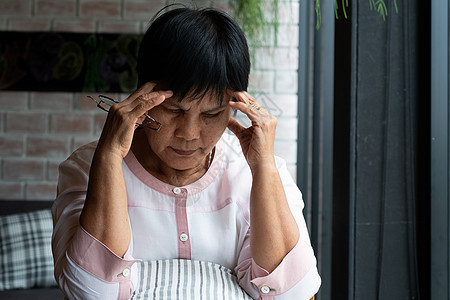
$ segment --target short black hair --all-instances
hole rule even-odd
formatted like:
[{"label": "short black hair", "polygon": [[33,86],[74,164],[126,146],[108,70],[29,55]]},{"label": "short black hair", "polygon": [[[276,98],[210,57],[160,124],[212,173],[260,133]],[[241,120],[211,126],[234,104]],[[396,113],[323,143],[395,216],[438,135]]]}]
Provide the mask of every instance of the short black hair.
[{"label": "short black hair", "polygon": [[210,8],[197,9],[184,7],[171,10],[161,15],[154,20],[146,32],[141,42],[137,61],[138,87],[150,81],[160,84],[165,88],[172,90],[179,101],[188,95],[193,98],[202,98],[206,93],[212,92],[221,104],[226,88],[235,91],[246,91],[248,86],[248,79],[250,71],[250,60],[247,42],[244,33],[236,22],[227,14],[218,10]]}]

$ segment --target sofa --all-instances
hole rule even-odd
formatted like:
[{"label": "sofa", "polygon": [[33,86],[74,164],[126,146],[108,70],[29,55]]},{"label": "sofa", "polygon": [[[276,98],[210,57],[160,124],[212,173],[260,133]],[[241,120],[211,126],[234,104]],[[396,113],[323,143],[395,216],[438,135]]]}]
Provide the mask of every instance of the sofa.
[{"label": "sofa", "polygon": [[0,200],[0,299],[7,300],[34,299],[32,300],[64,299],[63,293],[57,286],[53,276],[53,263],[50,244],[51,240],[52,224],[50,209],[53,201]]}]

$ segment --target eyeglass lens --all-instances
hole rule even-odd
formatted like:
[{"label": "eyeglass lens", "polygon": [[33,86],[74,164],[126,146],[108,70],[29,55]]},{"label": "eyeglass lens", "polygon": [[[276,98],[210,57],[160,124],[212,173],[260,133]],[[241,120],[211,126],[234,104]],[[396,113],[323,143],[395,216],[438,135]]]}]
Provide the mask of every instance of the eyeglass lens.
[{"label": "eyeglass lens", "polygon": [[113,99],[103,95],[100,95],[98,96],[100,100],[109,106],[111,106],[117,103],[119,103],[119,102]]}]

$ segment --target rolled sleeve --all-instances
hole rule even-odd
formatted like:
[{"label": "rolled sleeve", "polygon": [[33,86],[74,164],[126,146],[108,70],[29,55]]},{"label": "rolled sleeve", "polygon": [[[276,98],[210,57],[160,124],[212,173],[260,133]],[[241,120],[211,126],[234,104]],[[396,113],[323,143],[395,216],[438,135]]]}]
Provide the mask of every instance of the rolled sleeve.
[{"label": "rolled sleeve", "polygon": [[80,268],[87,273],[95,277],[95,279],[105,282],[107,284],[118,283],[117,299],[129,299],[134,290],[133,279],[138,274],[133,274],[137,269],[132,267],[137,260],[132,258],[128,251],[122,258],[113,253],[109,248],[91,235],[83,228],[80,225],[74,236],[72,243],[67,252],[67,255],[70,261],[73,262],[72,266],[76,268]]},{"label": "rolled sleeve", "polygon": [[132,265],[139,260],[132,259],[128,251],[122,258],[113,253],[110,249],[79,226],[68,252],[68,256],[79,266],[85,271],[102,280],[108,282],[120,282],[130,280]]},{"label": "rolled sleeve", "polygon": [[[307,276],[311,271],[316,269],[316,260],[313,252],[309,244],[305,241],[299,240],[296,246],[289,252],[278,266],[270,273],[261,267],[252,259],[252,278],[251,282],[260,290],[261,299],[276,299],[273,297],[285,294],[290,290],[294,288],[302,281],[307,278]],[[319,285],[315,279],[315,285],[317,288],[312,288],[310,292],[300,288],[298,292],[304,294],[306,297],[300,297],[296,299],[308,299],[316,293],[320,284]]]}]

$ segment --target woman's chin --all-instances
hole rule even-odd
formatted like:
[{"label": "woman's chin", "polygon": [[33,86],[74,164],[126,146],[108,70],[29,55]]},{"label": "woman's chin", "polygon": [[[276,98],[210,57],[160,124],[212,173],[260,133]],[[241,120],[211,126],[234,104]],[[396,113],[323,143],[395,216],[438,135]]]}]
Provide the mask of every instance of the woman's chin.
[{"label": "woman's chin", "polygon": [[177,158],[166,161],[167,166],[168,166],[173,169],[179,171],[184,171],[197,168],[202,164],[202,161],[198,161],[193,159],[194,158]]}]

